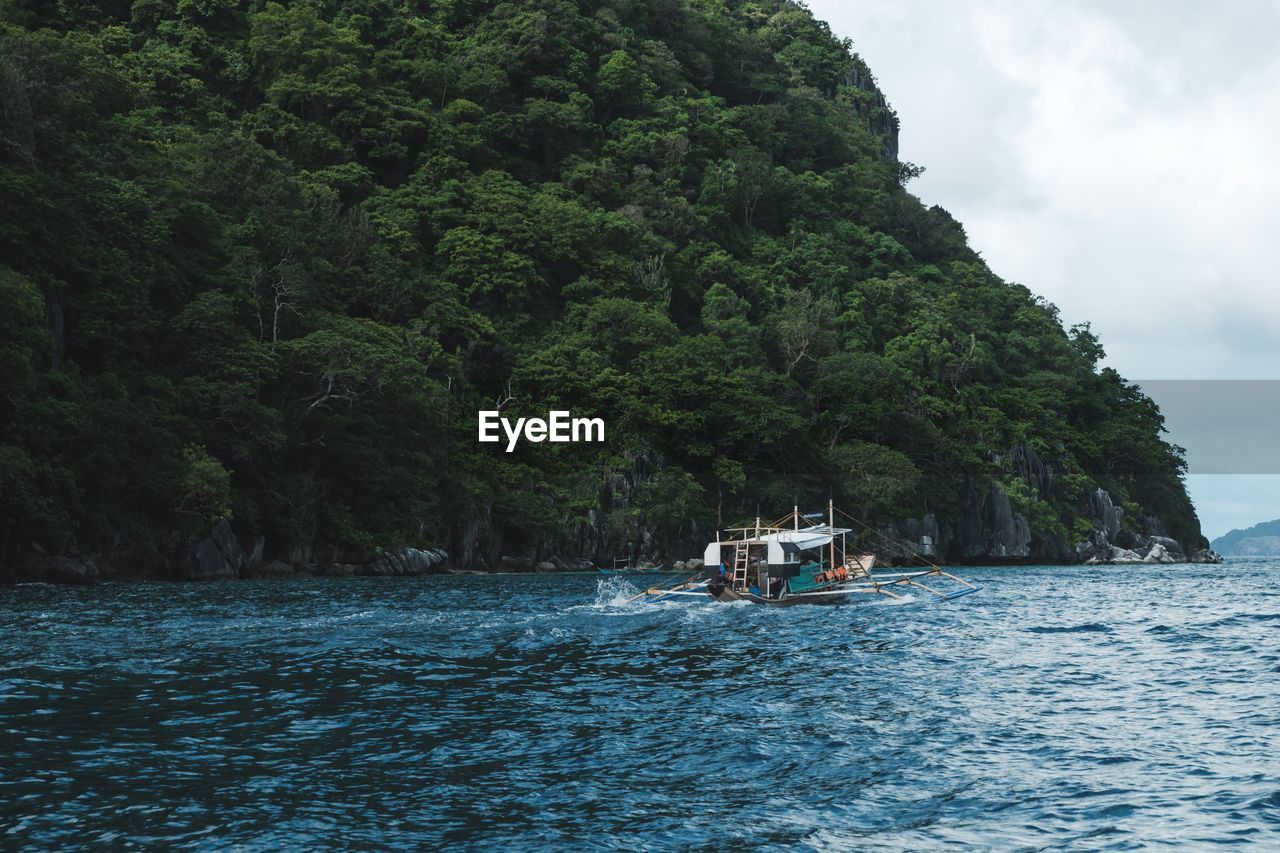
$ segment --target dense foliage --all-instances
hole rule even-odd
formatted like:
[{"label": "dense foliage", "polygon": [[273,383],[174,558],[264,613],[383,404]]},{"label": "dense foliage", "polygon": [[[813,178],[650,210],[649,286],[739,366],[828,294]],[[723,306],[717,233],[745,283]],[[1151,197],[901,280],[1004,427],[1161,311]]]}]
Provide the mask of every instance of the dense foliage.
[{"label": "dense foliage", "polygon": [[[1162,442],[1159,410],[1099,362],[1101,348],[1086,327],[1064,331],[1053,306],[992,274],[945,210],[925,207],[902,187],[917,172],[893,157],[895,124],[860,60],[801,6],[780,0],[298,0],[155,0],[42,3],[0,0],[0,299],[0,521],[6,554],[28,542],[149,554],[227,514],[241,534],[263,534],[276,554],[315,541],[374,547],[440,543],[462,560],[600,549],[583,530],[603,531],[610,549],[684,540],[732,519],[836,500],[880,521],[931,512],[953,519],[968,478],[1003,483],[1041,538],[1080,539],[1087,490],[1100,483],[1128,507],[1127,524],[1154,514],[1174,536],[1199,538],[1177,450]],[[476,410],[501,407],[511,417],[561,408],[607,421],[605,445],[524,444],[513,454],[476,441]],[[1017,446],[1033,447],[1058,473],[1052,495],[1035,495],[1008,461]]]}]

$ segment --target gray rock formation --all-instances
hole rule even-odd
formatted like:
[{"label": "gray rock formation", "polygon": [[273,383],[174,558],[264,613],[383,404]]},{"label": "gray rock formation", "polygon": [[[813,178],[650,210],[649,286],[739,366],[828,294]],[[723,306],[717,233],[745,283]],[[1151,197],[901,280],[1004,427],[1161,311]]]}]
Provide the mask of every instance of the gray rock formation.
[{"label": "gray rock formation", "polygon": [[243,572],[244,576],[251,576],[255,575],[263,564],[265,547],[266,541],[264,536],[259,535],[254,538],[253,548],[246,558]]},{"label": "gray rock formation", "polygon": [[[1220,562],[1221,558],[1206,549],[1199,549],[1189,556],[1182,543],[1171,537],[1165,535],[1160,520],[1152,516],[1143,517],[1140,522],[1146,534],[1123,530],[1124,512],[1104,489],[1096,488],[1089,495],[1085,511],[1093,526],[1093,530],[1087,539],[1076,544],[1073,550],[1077,559],[1088,564],[1131,564],[1135,563],[1160,564],[1191,562]],[[1132,545],[1132,549],[1121,547],[1117,541]]]},{"label": "gray rock formation", "polygon": [[940,552],[941,534],[936,516],[931,513],[918,519],[909,518],[881,531],[886,538],[894,542],[900,542],[916,554],[930,558],[939,556]]},{"label": "gray rock formation", "polygon": [[1125,510],[1115,504],[1109,493],[1100,487],[1088,493],[1085,513],[1093,528],[1087,539],[1076,544],[1073,549],[1077,558],[1087,564],[1141,564],[1150,546],[1150,541],[1136,540],[1137,550],[1120,547],[1114,543],[1121,533]]},{"label": "gray rock formation", "polygon": [[1105,552],[1099,552],[1083,562],[1087,565],[1108,564],[1124,565],[1129,564],[1140,564],[1144,562],[1144,557],[1135,551],[1113,546]]},{"label": "gray rock formation", "polygon": [[407,548],[393,554],[382,555],[370,564],[367,573],[376,575],[393,576],[416,576],[434,573],[444,573],[448,555],[443,549],[433,549],[423,550]]},{"label": "gray rock formation", "polygon": [[77,585],[86,585],[96,583],[100,578],[100,571],[94,559],[88,557],[31,553],[17,563],[15,570],[15,579],[22,581]]},{"label": "gray rock formation", "polygon": [[288,562],[295,565],[305,565],[313,562],[313,549],[311,543],[295,543],[289,548]]},{"label": "gray rock formation", "polygon": [[1114,504],[1108,492],[1101,488],[1097,488],[1089,495],[1089,515],[1095,526],[1095,530],[1101,532],[1108,541],[1114,541],[1120,532],[1124,513],[1123,509]]},{"label": "gray rock formation", "polygon": [[271,560],[250,569],[247,576],[261,578],[273,578],[292,577],[298,574],[297,568],[293,564],[278,560]]},{"label": "gray rock formation", "polygon": [[173,578],[187,580],[223,580],[239,578],[246,561],[246,556],[226,519],[221,519],[212,525],[208,535],[191,546],[179,549],[179,553],[172,563],[170,573]]},{"label": "gray rock formation", "polygon": [[1024,560],[1030,556],[1031,532],[1027,519],[1014,511],[1009,497],[997,483],[991,483],[984,491],[970,481],[965,502],[965,512],[957,526],[956,547],[961,558],[967,560],[982,558],[998,561]]},{"label": "gray rock formation", "polygon": [[1014,446],[1009,453],[1009,464],[1022,480],[1026,482],[1033,494],[1046,501],[1052,493],[1055,480],[1054,469],[1040,457],[1033,447],[1024,444]]},{"label": "gray rock formation", "polygon": [[919,518],[907,518],[894,523],[879,526],[876,531],[879,535],[867,538],[866,543],[868,548],[874,551],[882,565],[914,565],[920,563],[922,558],[929,560],[946,559],[949,543],[949,539],[941,529],[937,517],[931,513]]},{"label": "gray rock formation", "polygon": [[1077,559],[1082,562],[1088,563],[1105,562],[1111,559],[1113,547],[1104,531],[1096,529],[1090,533],[1089,538],[1075,545],[1074,552]]},{"label": "gray rock formation", "polygon": [[[1158,545],[1169,558],[1168,562],[1188,562],[1181,543],[1172,538],[1161,536],[1151,536],[1151,551],[1153,552]],[[1165,562],[1163,559],[1159,562]]]},{"label": "gray rock formation", "polygon": [[[845,78],[844,83],[861,91],[862,95],[854,104],[854,109],[870,132],[880,137],[882,141],[881,159],[890,162],[897,160],[899,149],[899,121],[875,81],[870,71],[861,61],[857,61]],[[834,97],[834,91],[828,94]]]}]

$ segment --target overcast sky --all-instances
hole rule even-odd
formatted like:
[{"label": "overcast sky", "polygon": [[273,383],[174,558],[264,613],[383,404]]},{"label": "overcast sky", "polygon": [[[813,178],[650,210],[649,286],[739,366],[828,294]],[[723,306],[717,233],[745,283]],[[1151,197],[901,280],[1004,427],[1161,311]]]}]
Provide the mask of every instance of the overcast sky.
[{"label": "overcast sky", "polygon": [[[1280,62],[1280,0],[1241,0],[1231,3],[1110,0],[813,0],[808,6],[866,60],[901,121],[900,156],[928,170],[910,188],[928,204],[940,204],[964,224],[971,242],[999,275],[1026,285],[1059,306],[1066,324],[1090,320],[1108,352],[1107,363],[1130,379],[1280,379],[1280,288],[1276,279],[1280,242]],[[1192,475],[1189,482],[1208,536],[1280,516],[1280,476]]]}]

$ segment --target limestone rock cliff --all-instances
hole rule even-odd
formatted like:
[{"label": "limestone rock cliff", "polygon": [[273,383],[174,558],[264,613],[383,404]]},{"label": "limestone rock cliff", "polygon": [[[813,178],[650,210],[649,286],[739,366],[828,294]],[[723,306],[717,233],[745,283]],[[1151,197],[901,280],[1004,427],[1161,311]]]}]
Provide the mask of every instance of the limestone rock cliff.
[{"label": "limestone rock cliff", "polygon": [[870,69],[859,60],[846,76],[844,84],[859,92],[858,97],[854,100],[853,107],[870,131],[880,137],[883,143],[881,158],[887,161],[894,161],[898,160],[899,144],[899,122],[887,99],[876,83]]}]

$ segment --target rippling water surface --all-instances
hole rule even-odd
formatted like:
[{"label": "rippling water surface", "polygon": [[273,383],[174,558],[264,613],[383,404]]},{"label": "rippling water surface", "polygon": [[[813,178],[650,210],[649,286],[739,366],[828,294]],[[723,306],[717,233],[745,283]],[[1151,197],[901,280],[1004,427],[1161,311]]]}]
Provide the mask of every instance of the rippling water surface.
[{"label": "rippling water surface", "polygon": [[626,606],[630,586],[585,575],[263,581],[197,585],[110,585],[81,589],[35,586],[0,589],[0,846],[469,847],[730,847],[742,842],[823,849],[962,846],[1104,848],[1235,843],[1280,847],[1280,594],[1275,563],[1252,561],[1224,566],[973,569],[983,592],[953,602],[774,609],[733,605]]}]

